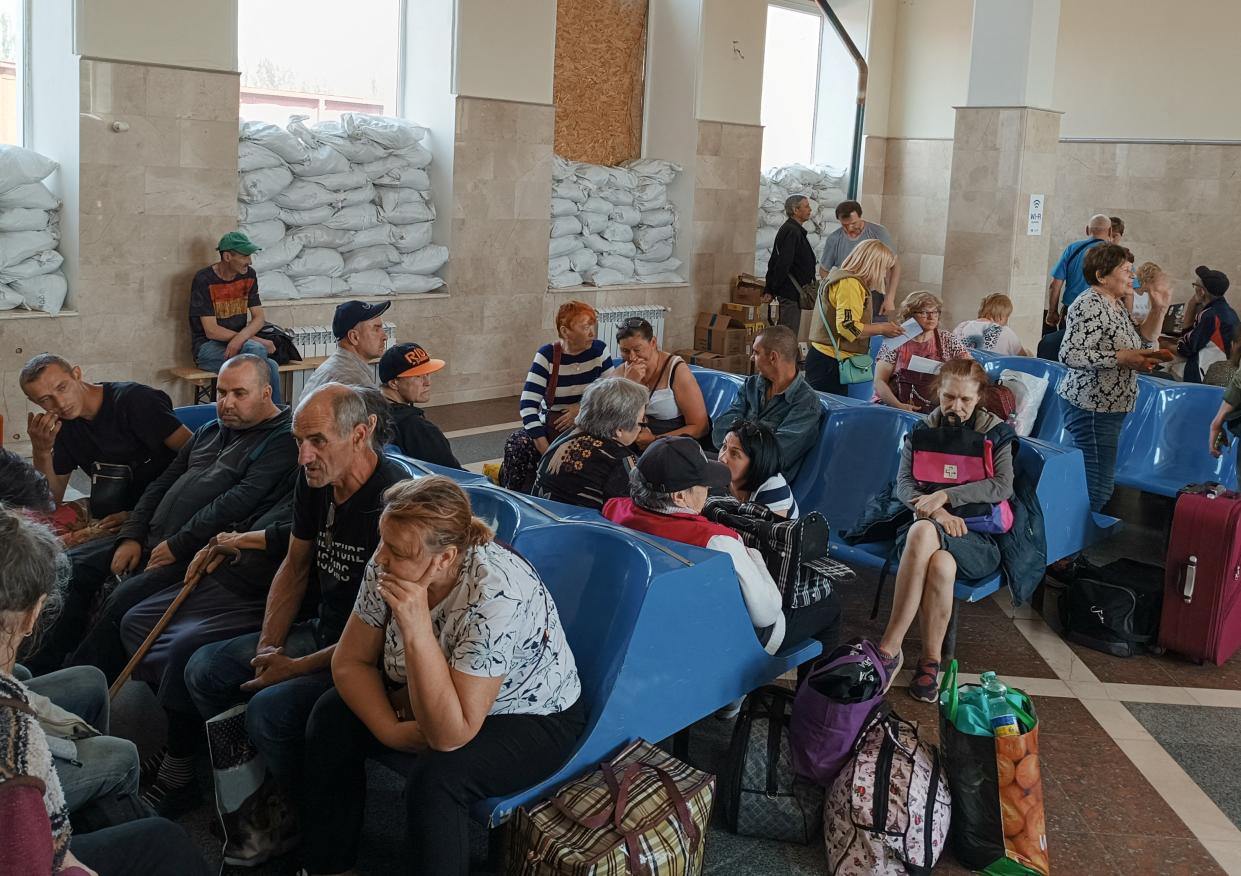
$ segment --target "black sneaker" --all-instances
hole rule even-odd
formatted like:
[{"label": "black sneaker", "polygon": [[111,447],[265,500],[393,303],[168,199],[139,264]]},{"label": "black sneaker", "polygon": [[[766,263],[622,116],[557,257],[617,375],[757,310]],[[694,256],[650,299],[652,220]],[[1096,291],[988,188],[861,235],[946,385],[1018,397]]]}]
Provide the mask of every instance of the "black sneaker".
[{"label": "black sneaker", "polygon": [[141,794],[141,798],[161,817],[171,820],[176,820],[202,805],[203,797],[197,781],[193,781],[183,786],[170,789],[156,783]]}]

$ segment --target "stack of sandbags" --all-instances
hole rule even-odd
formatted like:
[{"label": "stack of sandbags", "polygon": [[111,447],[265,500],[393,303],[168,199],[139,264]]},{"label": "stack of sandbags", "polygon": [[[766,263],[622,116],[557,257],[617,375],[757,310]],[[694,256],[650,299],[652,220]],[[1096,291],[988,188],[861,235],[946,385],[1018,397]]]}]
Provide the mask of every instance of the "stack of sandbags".
[{"label": "stack of sandbags", "polygon": [[760,177],[758,224],[756,242],[755,275],[765,276],[776,232],[785,221],[784,204],[788,196],[801,193],[808,197],[812,211],[811,218],[804,225],[810,243],[817,255],[820,251],[823,238],[839,227],[834,214],[835,207],[846,198],[847,170],[839,170],[827,165],[811,167],[795,164],[772,169]]},{"label": "stack of sandbags", "polygon": [[421,143],[427,130],[407,120],[357,113],[343,113],[340,120],[307,125],[305,116],[293,116],[286,129],[266,122],[241,122],[239,150],[239,226],[261,250],[252,259],[264,300],[433,291],[445,284],[435,273],[447,262],[448,248],[431,243],[435,214],[428,171],[432,155]]},{"label": "stack of sandbags", "polygon": [[682,167],[661,159],[637,159],[612,168],[554,157],[549,254],[549,285],[557,289],[584,283],[599,286],[638,283],[664,284],[685,282],[678,272],[682,262],[673,256],[677,211],[668,199],[668,187]]},{"label": "stack of sandbags", "polygon": [[61,203],[42,182],[59,167],[56,162],[30,150],[10,145],[0,145],[0,311],[19,307],[55,314],[61,310],[67,293],[67,283],[62,270],[63,258],[56,249],[60,239],[59,211]]}]

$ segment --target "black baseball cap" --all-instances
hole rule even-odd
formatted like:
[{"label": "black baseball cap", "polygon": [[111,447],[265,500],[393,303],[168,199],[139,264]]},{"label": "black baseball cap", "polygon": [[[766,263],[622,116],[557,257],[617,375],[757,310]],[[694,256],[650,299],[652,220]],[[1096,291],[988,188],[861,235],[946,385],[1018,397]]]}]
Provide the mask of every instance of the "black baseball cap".
[{"label": "black baseball cap", "polygon": [[1225,294],[1230,284],[1229,278],[1222,272],[1210,269],[1205,266],[1199,266],[1194,270],[1200,280],[1202,287],[1210,294],[1215,297],[1220,297]]},{"label": "black baseball cap", "polygon": [[638,461],[637,467],[643,478],[654,490],[664,493],[671,493],[697,486],[706,486],[710,488],[727,488],[732,480],[729,469],[721,463],[707,459],[697,441],[689,436],[671,436],[658,439],[649,445]]},{"label": "black baseball cap", "polygon": [[444,360],[431,358],[424,348],[418,344],[413,342],[394,345],[384,352],[378,364],[379,381],[384,384],[395,378],[432,374],[446,366]]},{"label": "black baseball cap", "polygon": [[370,303],[353,300],[341,304],[336,307],[332,324],[333,335],[338,340],[343,339],[351,329],[360,323],[382,315],[390,307],[392,302]]}]

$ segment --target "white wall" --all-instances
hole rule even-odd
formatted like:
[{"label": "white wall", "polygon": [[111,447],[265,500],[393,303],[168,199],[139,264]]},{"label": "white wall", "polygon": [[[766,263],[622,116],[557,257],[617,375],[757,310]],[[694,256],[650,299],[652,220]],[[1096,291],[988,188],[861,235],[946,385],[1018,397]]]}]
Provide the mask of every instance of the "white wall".
[{"label": "white wall", "polygon": [[897,0],[872,0],[865,54],[868,66],[867,97],[863,128],[865,134],[882,137],[888,136],[897,20],[898,16]]},{"label": "white wall", "polygon": [[763,62],[766,27],[767,4],[758,0],[710,0],[703,4],[701,35],[701,73],[697,104],[697,119],[755,125],[760,124],[762,96]]},{"label": "white wall", "polygon": [[[454,92],[461,95],[547,104],[552,102],[556,24],[556,2],[551,0],[456,0],[457,29]],[[451,5],[448,0],[437,0],[442,5]]]},{"label": "white wall", "polygon": [[[402,94],[404,115],[429,129],[426,145],[435,157],[429,170],[432,186],[432,197],[438,220],[433,225],[433,241],[450,247],[453,212],[453,176],[456,124],[456,101],[451,91],[454,17],[452,4],[436,0],[408,0],[405,24],[408,50],[405,64]],[[450,259],[443,275],[450,282],[452,264]]]},{"label": "white wall", "polygon": [[[75,0],[76,52],[85,57],[227,71],[237,71],[237,0],[80,0]],[[35,7],[59,0],[35,0]]]},{"label": "white wall", "polygon": [[893,55],[892,85],[887,136],[906,138],[953,138],[955,123],[954,106],[964,104],[966,100],[970,59],[970,42],[973,0],[902,0],[898,5]]}]

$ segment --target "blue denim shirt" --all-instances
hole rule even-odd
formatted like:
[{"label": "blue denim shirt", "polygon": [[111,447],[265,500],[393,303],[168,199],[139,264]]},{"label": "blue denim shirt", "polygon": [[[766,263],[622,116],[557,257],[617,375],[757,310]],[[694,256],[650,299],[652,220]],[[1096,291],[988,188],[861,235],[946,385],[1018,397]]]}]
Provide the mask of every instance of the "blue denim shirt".
[{"label": "blue denim shirt", "polygon": [[800,469],[805,456],[817,442],[823,410],[817,394],[806,381],[802,373],[798,373],[785,391],[767,399],[770,383],[762,376],[757,374],[748,377],[727,412],[716,419],[713,425],[712,438],[716,447],[720,446],[735,422],[746,419],[760,421],[775,431],[781,454],[782,472],[791,484]]}]

